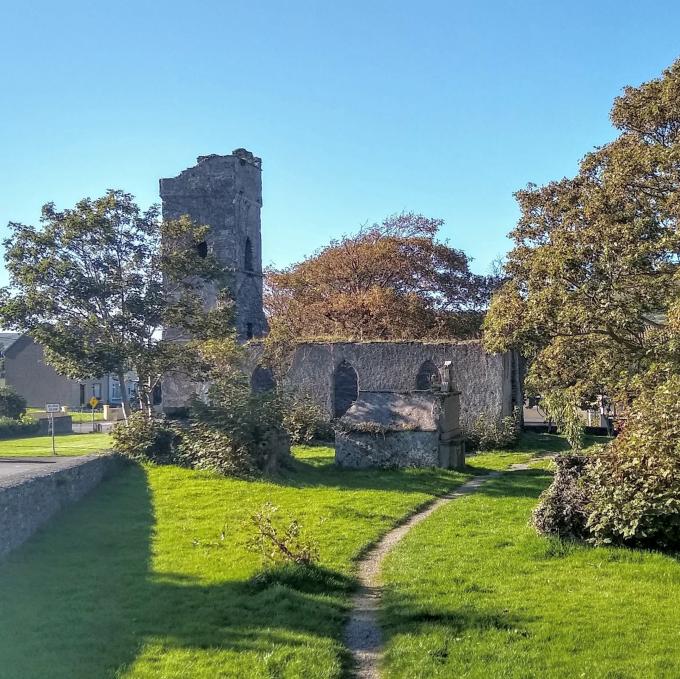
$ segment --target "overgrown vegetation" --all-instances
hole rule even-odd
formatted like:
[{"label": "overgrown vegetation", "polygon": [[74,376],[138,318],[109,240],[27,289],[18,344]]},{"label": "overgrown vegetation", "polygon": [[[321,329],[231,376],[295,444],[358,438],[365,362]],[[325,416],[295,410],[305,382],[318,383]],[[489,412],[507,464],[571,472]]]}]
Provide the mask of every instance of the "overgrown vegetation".
[{"label": "overgrown vegetation", "polygon": [[470,426],[464,428],[464,434],[468,449],[472,451],[483,451],[505,449],[514,447],[518,440],[521,433],[520,416],[519,410],[515,409],[513,415],[504,417],[499,421],[485,414],[478,416]]},{"label": "overgrown vegetation", "polygon": [[334,433],[333,428],[322,408],[305,394],[294,393],[287,396],[283,414],[283,424],[290,437],[292,445],[309,444],[315,441],[333,441]]},{"label": "overgrown vegetation", "polygon": [[141,412],[134,412],[129,417],[127,423],[121,422],[116,425],[112,432],[112,444],[115,451],[137,462],[152,462],[158,464],[168,464],[176,461],[176,447],[179,440],[179,430],[163,418],[151,418]]},{"label": "overgrown vegetation", "polygon": [[0,386],[0,417],[14,420],[18,420],[24,416],[26,412],[27,406],[26,400],[11,387],[7,386]]},{"label": "overgrown vegetation", "polygon": [[319,561],[319,550],[318,541],[306,537],[303,531],[303,527],[297,519],[285,519],[279,515],[277,520],[278,507],[270,502],[267,502],[250,517],[252,524],[255,528],[255,533],[246,543],[247,549],[261,556],[263,567],[271,568],[281,564],[291,563],[302,566],[309,566]]},{"label": "overgrown vegetation", "polygon": [[534,514],[534,523],[541,532],[567,537],[583,538],[595,544],[617,544],[673,550],[680,549],[680,398],[680,376],[674,376],[637,399],[635,408],[622,432],[609,446],[601,448],[587,457],[575,456],[563,459],[557,458],[558,470],[553,485],[544,494]]}]

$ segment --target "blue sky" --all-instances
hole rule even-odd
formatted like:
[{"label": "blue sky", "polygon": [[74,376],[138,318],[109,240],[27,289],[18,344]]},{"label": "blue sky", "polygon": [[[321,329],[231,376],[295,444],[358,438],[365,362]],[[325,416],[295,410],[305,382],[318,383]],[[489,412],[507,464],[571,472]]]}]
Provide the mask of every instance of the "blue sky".
[{"label": "blue sky", "polygon": [[485,273],[491,261],[509,248],[505,236],[518,217],[512,193],[530,182],[541,183],[575,173],[582,154],[613,136],[608,117],[611,101],[626,86],[655,77],[680,54],[680,2],[529,2],[353,2],[241,2],[205,0],[192,2],[12,2],[0,0],[0,234],[4,237],[8,220],[37,223],[41,204],[51,200],[61,208],[114,187],[133,192],[143,206],[158,201],[158,178],[176,175],[202,154],[227,153],[242,145],[263,158],[264,205],[263,214],[264,264],[284,265],[298,260],[342,233],[395,212],[411,210],[447,220],[443,235],[474,258],[473,269]]}]

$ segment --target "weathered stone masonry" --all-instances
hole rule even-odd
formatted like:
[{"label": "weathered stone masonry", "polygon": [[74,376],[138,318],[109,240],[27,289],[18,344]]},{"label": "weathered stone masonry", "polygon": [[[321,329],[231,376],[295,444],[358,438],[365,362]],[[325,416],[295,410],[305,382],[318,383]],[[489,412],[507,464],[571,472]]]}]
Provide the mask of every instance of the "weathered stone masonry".
[{"label": "weathered stone masonry", "polygon": [[[206,241],[206,250],[212,252],[219,262],[234,271],[234,293],[237,331],[241,339],[263,336],[268,331],[262,303],[262,272],[260,211],[262,206],[261,160],[244,149],[236,149],[232,155],[221,156],[217,155],[199,156],[197,165],[181,172],[177,177],[159,180],[164,219],[176,219],[186,214],[199,224],[211,226]],[[207,303],[214,303],[214,291],[206,290]]]},{"label": "weathered stone masonry", "polygon": [[[512,413],[513,404],[521,399],[517,362],[509,355],[489,355],[478,341],[456,343],[396,342],[338,343],[304,344],[297,349],[290,371],[285,379],[286,385],[304,391],[323,407],[330,418],[344,414],[360,390],[403,392],[427,387],[427,383],[438,380],[437,372],[447,360],[453,363],[455,389],[461,392],[461,423],[465,426],[482,414],[498,419]],[[235,270],[235,298],[237,330],[242,339],[266,335],[267,326],[262,303],[262,274],[260,209],[262,205],[261,160],[244,149],[237,149],[229,156],[200,156],[197,165],[181,172],[177,177],[159,181],[164,218],[176,218],[187,213],[196,222],[211,226],[206,245],[224,265]],[[196,387],[178,376],[168,375],[163,383],[163,406],[167,413],[185,407]],[[262,389],[271,380],[258,365],[259,348],[255,345],[250,352],[253,388]],[[214,292],[206,290],[206,303],[214,303]]]},{"label": "weathered stone masonry", "polygon": [[342,398],[344,402],[347,396],[335,387],[339,369],[345,372],[349,364],[356,372],[358,390],[400,392],[423,388],[422,376],[433,364],[440,369],[446,361],[452,361],[453,389],[461,393],[461,423],[468,426],[479,414],[485,414],[497,420],[512,413],[512,363],[510,354],[494,355],[486,353],[478,340],[456,343],[409,342],[322,343],[301,345],[296,352],[285,383],[305,392],[323,407],[330,417],[344,414],[336,409],[336,399]]}]

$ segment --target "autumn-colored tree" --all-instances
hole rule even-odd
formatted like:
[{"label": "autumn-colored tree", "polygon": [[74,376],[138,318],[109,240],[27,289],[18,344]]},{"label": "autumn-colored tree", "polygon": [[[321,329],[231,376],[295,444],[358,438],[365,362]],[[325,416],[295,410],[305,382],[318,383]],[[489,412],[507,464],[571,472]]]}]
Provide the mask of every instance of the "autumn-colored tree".
[{"label": "autumn-colored tree", "polygon": [[575,399],[603,392],[627,398],[634,397],[646,380],[679,369],[678,336],[673,324],[680,296],[680,60],[659,78],[636,88],[629,87],[615,101],[610,118],[621,134],[612,142],[585,156],[577,177],[554,182],[542,187],[530,186],[516,194],[522,215],[511,236],[515,244],[507,259],[506,269],[509,279],[493,299],[485,324],[485,344],[493,352],[519,348],[531,361],[528,385],[536,390],[568,389]]},{"label": "autumn-colored tree", "polygon": [[390,339],[458,338],[475,336],[479,332],[486,292],[486,279],[470,273],[468,256],[436,238],[443,221],[409,213],[390,216],[381,223],[363,227],[355,234],[335,240],[306,260],[282,270],[268,270],[266,275],[265,304],[273,338],[284,337],[298,339],[329,337],[351,340]]}]

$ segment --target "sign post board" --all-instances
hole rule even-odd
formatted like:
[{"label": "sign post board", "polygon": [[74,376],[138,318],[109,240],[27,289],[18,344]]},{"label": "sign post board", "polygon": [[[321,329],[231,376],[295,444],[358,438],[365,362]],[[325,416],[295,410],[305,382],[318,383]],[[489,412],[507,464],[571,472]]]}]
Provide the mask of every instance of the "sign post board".
[{"label": "sign post board", "polygon": [[92,412],[92,430],[94,433],[95,419],[95,409],[99,403],[99,399],[97,397],[93,396],[92,396],[88,402],[91,408]]},{"label": "sign post board", "polygon": [[47,403],[45,411],[50,415],[49,420],[50,429],[52,441],[52,454],[56,456],[55,438],[55,434],[54,413],[60,412],[60,404],[56,403]]}]

